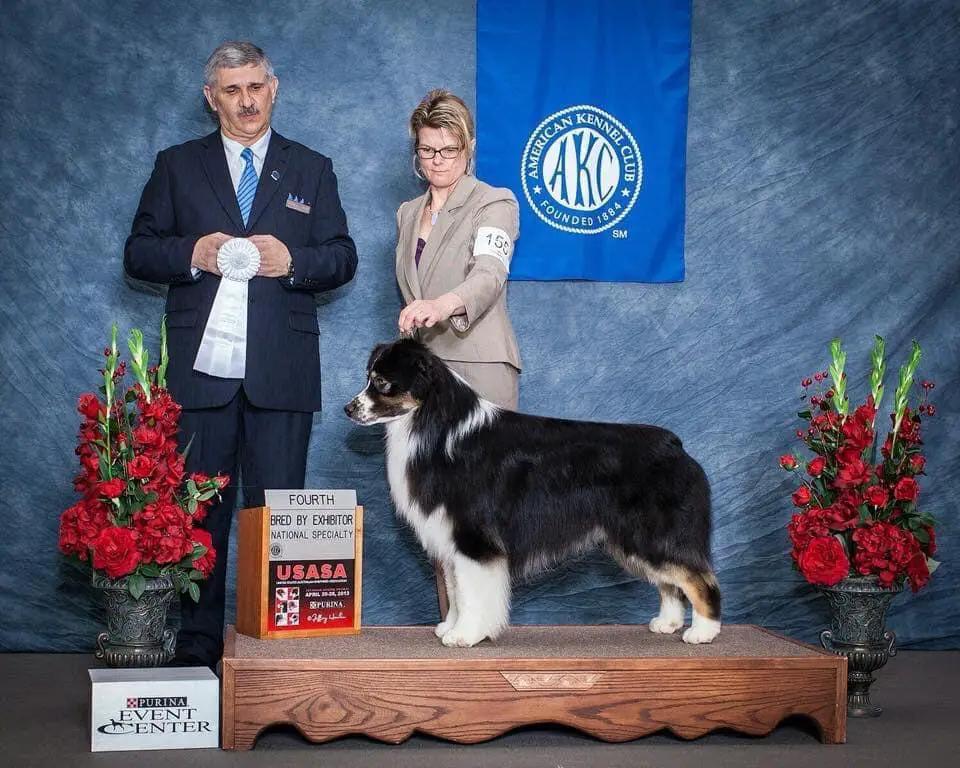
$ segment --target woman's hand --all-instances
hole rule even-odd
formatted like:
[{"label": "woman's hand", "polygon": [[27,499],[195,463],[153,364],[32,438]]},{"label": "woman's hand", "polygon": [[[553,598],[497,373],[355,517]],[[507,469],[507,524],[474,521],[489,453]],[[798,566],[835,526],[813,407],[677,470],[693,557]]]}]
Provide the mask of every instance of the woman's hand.
[{"label": "woman's hand", "polygon": [[448,319],[455,314],[461,313],[466,309],[461,298],[454,293],[447,293],[434,300],[416,300],[407,305],[401,312],[399,318],[398,325],[400,333],[409,333],[418,328],[423,327],[429,328]]}]

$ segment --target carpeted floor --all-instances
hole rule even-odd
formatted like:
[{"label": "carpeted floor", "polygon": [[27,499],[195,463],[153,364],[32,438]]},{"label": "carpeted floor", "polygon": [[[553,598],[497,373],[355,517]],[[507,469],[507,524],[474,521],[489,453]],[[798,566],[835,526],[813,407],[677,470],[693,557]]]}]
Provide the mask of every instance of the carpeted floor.
[{"label": "carpeted floor", "polygon": [[460,745],[417,736],[400,745],[385,745],[357,736],[317,745],[305,741],[295,731],[279,729],[263,734],[251,752],[227,752],[216,750],[104,753],[90,753],[87,701],[89,694],[88,668],[98,665],[90,655],[2,654],[0,660],[0,765],[16,768],[35,766],[140,766],[147,768],[246,766],[359,768],[433,766],[500,768],[590,768],[608,766],[667,768],[683,766],[829,767],[922,765],[926,768],[954,765],[960,748],[960,652],[899,652],[877,676],[871,695],[886,710],[878,719],[848,721],[847,744],[834,746],[821,745],[814,727],[802,719],[788,719],[766,737],[750,737],[719,731],[690,742],[661,733],[623,744],[608,744],[572,731],[544,727],[521,730],[478,745]]}]

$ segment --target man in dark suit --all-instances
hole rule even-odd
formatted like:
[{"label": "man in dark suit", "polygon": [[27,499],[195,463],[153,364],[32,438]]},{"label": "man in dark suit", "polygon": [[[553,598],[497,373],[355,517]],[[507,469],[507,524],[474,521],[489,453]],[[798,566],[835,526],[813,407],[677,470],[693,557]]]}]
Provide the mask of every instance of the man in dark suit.
[{"label": "man in dark suit", "polygon": [[[319,334],[314,293],[347,284],[356,272],[357,254],[338,195],[336,178],[329,159],[271,130],[271,115],[279,84],[268,57],[253,43],[231,41],[218,46],[206,64],[204,94],[220,125],[218,132],[159,152],[125,245],[124,264],[130,277],[168,285],[166,307],[169,347],[168,388],[183,407],[180,425],[181,449],[191,440],[186,470],[230,474],[232,481],[205,521],[217,553],[214,574],[202,584],[199,604],[183,596],[176,663],[214,666],[222,655],[226,571],[230,525],[240,482],[246,507],[264,505],[264,488],[303,488],[313,413],[321,408]],[[252,256],[243,292],[236,281],[223,278],[221,269],[231,275],[232,266],[217,254],[233,238],[246,238],[259,251],[259,268]],[[232,350],[241,362],[229,370],[200,363],[197,349],[211,342],[225,325],[234,332]],[[232,312],[218,309],[228,298],[233,301]],[[216,311],[210,313],[222,284],[224,289]]]}]

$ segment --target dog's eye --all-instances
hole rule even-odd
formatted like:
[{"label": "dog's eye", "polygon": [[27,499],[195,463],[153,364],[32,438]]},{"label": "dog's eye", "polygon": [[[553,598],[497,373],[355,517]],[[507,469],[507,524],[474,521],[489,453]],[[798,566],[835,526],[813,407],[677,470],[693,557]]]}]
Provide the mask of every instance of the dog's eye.
[{"label": "dog's eye", "polygon": [[376,376],[371,378],[371,382],[374,388],[381,394],[389,394],[391,387],[389,383],[384,379],[378,376]]}]

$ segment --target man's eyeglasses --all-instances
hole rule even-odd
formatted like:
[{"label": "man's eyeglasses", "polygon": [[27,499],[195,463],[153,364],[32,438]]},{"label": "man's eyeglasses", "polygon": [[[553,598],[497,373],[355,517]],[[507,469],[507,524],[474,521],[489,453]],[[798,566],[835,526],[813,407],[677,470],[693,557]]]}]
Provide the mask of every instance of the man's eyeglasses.
[{"label": "man's eyeglasses", "polygon": [[416,151],[419,157],[424,160],[432,160],[438,153],[444,159],[454,159],[458,157],[462,151],[462,147],[450,145],[437,149],[432,147],[424,146],[417,146]]}]

